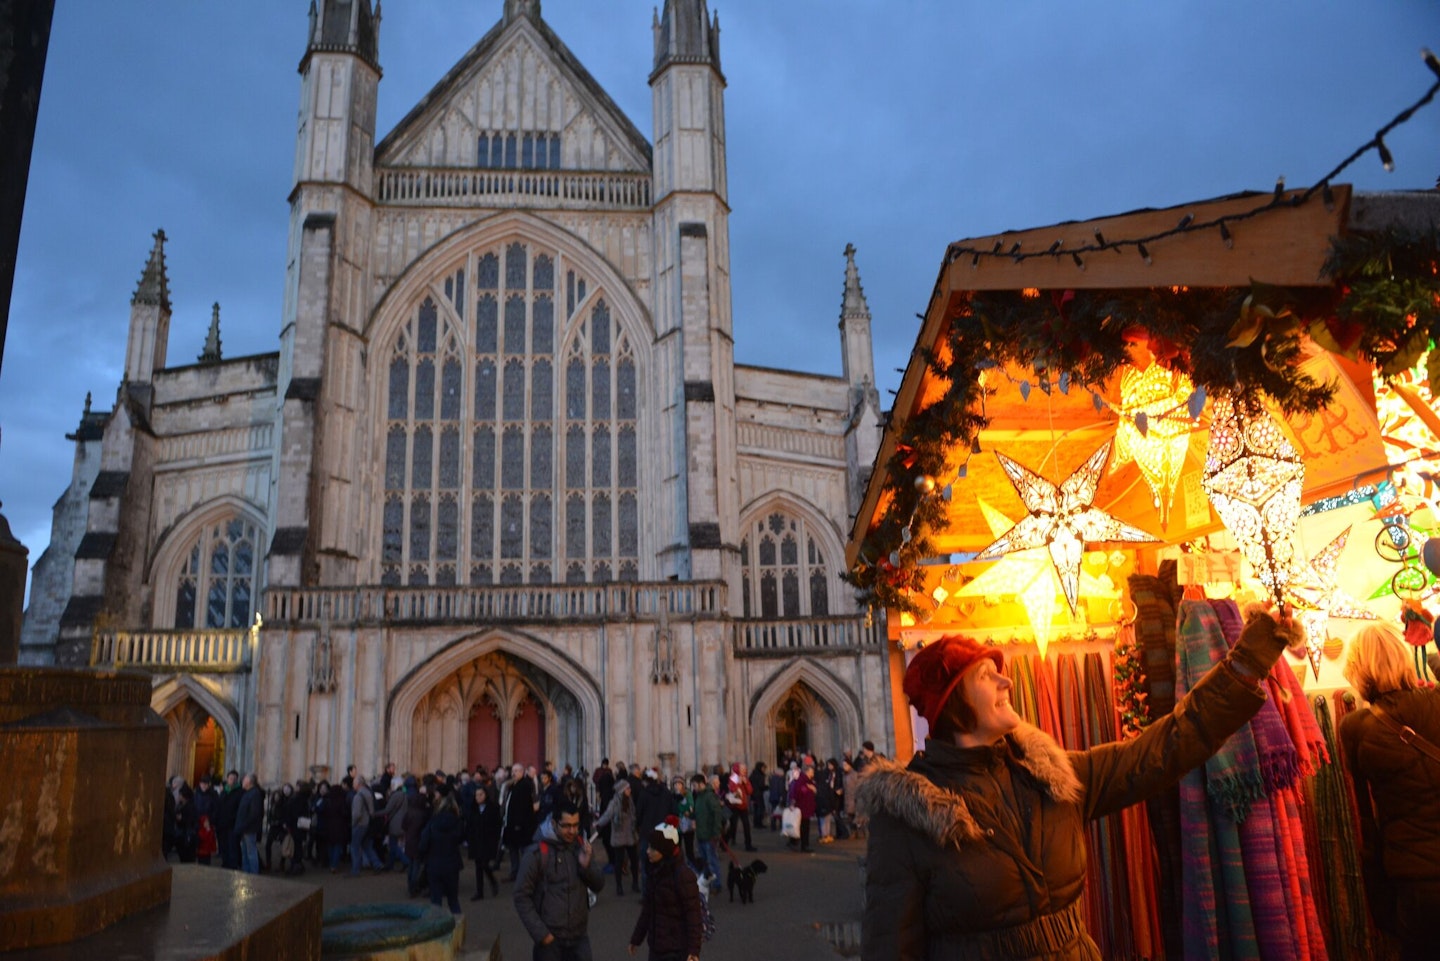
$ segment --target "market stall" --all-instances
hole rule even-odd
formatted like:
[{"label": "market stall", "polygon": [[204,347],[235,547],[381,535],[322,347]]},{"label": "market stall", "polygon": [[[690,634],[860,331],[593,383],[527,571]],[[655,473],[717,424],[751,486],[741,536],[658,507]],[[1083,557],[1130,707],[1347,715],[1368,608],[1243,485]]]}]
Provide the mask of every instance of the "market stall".
[{"label": "market stall", "polygon": [[[1275,715],[1162,802],[1096,823],[1090,835],[1089,926],[1107,957],[1281,957],[1365,957],[1369,949],[1348,792],[1333,745],[1337,715],[1353,705],[1340,670],[1347,638],[1368,619],[1403,623],[1418,656],[1434,648],[1440,550],[1436,505],[1440,431],[1432,385],[1440,382],[1439,194],[1353,195],[1347,186],[1322,182],[1309,190],[1245,195],[960,241],[947,249],[848,549],[852,581],[887,619],[898,753],[907,757],[926,733],[897,686],[908,657],[931,638],[958,632],[1002,646],[1020,713],[1073,749],[1127,736],[1170,707],[1222,653],[1246,602],[1282,603],[1296,611],[1307,633],[1270,680]],[[1205,601],[1219,618],[1211,636],[1177,630],[1176,611],[1185,599]]]}]

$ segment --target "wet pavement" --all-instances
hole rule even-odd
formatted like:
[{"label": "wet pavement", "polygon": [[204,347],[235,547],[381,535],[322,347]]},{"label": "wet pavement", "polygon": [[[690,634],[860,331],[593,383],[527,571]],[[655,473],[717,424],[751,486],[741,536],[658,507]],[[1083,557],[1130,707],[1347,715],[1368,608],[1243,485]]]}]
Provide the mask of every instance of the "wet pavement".
[{"label": "wet pavement", "polygon": [[[783,956],[788,961],[834,961],[843,955],[837,945],[853,944],[842,953],[858,953],[858,921],[861,909],[861,876],[859,863],[865,852],[864,840],[850,840],[816,846],[810,855],[788,850],[780,833],[763,830],[754,832],[755,854],[735,849],[743,864],[756,857],[765,861],[769,870],[757,879],[754,904],[731,903],[725,890],[712,897],[711,908],[717,924],[716,936],[702,948],[705,961],[752,961]],[[504,880],[508,864],[500,872],[500,899],[471,900],[476,885],[473,867],[467,860],[460,884],[460,900],[467,923],[465,950],[467,958],[482,958],[498,938],[501,957],[509,961],[524,961],[531,957],[531,944],[511,901],[513,886]],[[343,863],[339,874],[311,867],[293,883],[322,886],[325,909],[357,903],[408,901],[404,872],[381,873],[366,872],[352,879]],[[616,896],[613,875],[606,875],[607,887],[590,913],[589,930],[595,961],[629,958],[626,947],[640,910],[640,897],[632,893]],[[636,957],[644,959],[649,951],[642,947]],[[603,862],[604,850],[597,845],[597,855]]]}]

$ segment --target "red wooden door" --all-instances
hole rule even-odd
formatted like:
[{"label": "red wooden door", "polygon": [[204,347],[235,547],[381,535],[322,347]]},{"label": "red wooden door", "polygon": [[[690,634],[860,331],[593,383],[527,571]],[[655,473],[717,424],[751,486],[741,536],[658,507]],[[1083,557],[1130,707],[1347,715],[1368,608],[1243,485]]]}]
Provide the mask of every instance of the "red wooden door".
[{"label": "red wooden door", "polygon": [[526,698],[521,704],[519,711],[514,722],[513,748],[512,761],[540,768],[544,759],[545,743],[545,722],[542,707],[532,698]]},{"label": "red wooden door", "polygon": [[467,735],[467,762],[469,769],[473,770],[477,766],[483,766],[488,770],[493,770],[502,762],[501,751],[501,728],[492,706],[487,700],[481,700],[472,709],[468,720]]}]

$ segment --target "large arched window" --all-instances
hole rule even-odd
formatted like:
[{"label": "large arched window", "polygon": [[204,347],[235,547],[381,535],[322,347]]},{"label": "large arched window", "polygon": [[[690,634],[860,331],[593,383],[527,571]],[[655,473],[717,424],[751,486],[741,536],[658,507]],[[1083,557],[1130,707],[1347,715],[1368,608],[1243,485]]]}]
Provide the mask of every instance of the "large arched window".
[{"label": "large arched window", "polygon": [[829,615],[828,571],[820,544],[814,532],[808,530],[804,519],[781,510],[774,510],[757,517],[746,526],[740,545],[743,576],[742,591],[744,617],[785,618]]},{"label": "large arched window", "polygon": [[[606,298],[560,251],[517,240],[471,252],[460,266],[448,267],[415,303],[389,349],[380,580],[385,584],[488,584],[551,583],[563,580],[599,581],[638,576],[637,378],[635,357]],[[557,345],[565,343],[566,370],[557,373]]]},{"label": "large arched window", "polygon": [[206,525],[182,562],[176,579],[174,625],[176,629],[241,628],[248,626],[252,616],[257,592],[258,567],[257,562],[258,525],[243,518],[232,517]]}]

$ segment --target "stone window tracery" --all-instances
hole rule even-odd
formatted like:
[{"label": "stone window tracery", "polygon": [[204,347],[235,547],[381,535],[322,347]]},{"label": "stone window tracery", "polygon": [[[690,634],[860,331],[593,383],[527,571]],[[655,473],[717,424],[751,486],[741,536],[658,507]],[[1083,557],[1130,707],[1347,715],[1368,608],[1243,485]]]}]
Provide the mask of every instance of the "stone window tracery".
[{"label": "stone window tracery", "polygon": [[755,518],[746,526],[740,547],[742,572],[742,604],[745,617],[772,618],[793,618],[809,616],[825,616],[829,615],[828,570],[819,542],[801,517],[776,509]]},{"label": "stone window tracery", "polygon": [[447,268],[418,299],[393,339],[385,369],[380,562],[380,582],[391,585],[503,584],[601,581],[639,578],[638,359],[603,292],[576,272],[562,254],[518,239],[474,252],[461,268]]},{"label": "stone window tracery", "polygon": [[216,629],[248,627],[252,617],[258,586],[257,544],[258,534],[257,524],[242,518],[232,517],[205,526],[181,566],[176,583],[174,627],[178,629]]}]

